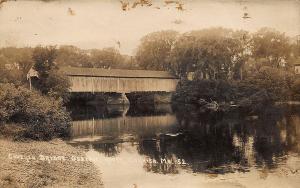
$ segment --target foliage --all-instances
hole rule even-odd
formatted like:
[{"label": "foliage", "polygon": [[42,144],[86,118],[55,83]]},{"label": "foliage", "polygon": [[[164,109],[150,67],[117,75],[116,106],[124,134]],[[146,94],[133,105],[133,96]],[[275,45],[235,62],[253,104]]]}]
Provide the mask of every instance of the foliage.
[{"label": "foliage", "polygon": [[65,45],[61,46],[57,49],[57,54],[56,61],[58,66],[64,66],[83,67],[94,68],[92,67],[99,68],[125,68],[127,69],[138,68],[136,63],[133,60],[134,58],[130,56],[120,54],[119,50],[112,48],[95,49],[85,50],[78,48],[74,46],[69,46]]},{"label": "foliage", "polygon": [[200,99],[203,99],[207,101],[214,100],[218,102],[229,102],[233,101],[241,107],[244,108],[250,108],[253,110],[257,110],[265,105],[270,104],[276,101],[291,100],[293,96],[294,98],[299,97],[300,85],[299,81],[294,81],[294,75],[287,71],[285,71],[275,68],[264,66],[257,73],[246,79],[241,81],[208,80],[203,80],[183,81],[179,83],[176,91],[173,97],[173,101],[184,103],[188,103],[199,104]]},{"label": "foliage", "polygon": [[173,96],[173,101],[185,103],[192,103],[196,104],[202,99],[209,101],[213,100],[221,102],[229,101],[233,100],[234,94],[234,85],[233,85],[226,81],[218,80],[199,80],[195,81],[183,81],[179,83],[176,92]]},{"label": "foliage", "polygon": [[57,69],[55,62],[54,63],[56,56],[57,56],[55,47],[51,46],[43,48],[44,47],[38,46],[40,47],[36,47],[33,53],[33,56],[32,56],[34,63],[34,68],[38,73],[39,78],[38,81],[38,88],[43,94],[47,94],[50,90],[49,86],[47,84],[49,76],[51,70],[56,69]]},{"label": "foliage", "polygon": [[32,52],[32,48],[22,48],[9,47],[5,48],[0,48],[0,82],[5,83],[9,83],[7,82],[14,83],[19,85],[25,83],[26,83],[26,75],[28,71],[31,67],[32,65],[31,56]]},{"label": "foliage", "polygon": [[298,79],[294,81],[293,86],[292,84],[291,89],[292,95],[294,100],[300,100],[300,80],[298,77]]},{"label": "foliage", "polygon": [[256,73],[251,76],[244,81],[247,85],[249,87],[256,87],[258,91],[259,90],[265,90],[268,94],[270,98],[270,100],[274,101],[281,100],[286,100],[290,99],[291,93],[290,93],[294,80],[294,76],[292,73],[275,68],[265,66],[265,67],[260,68],[260,70]]},{"label": "foliage", "polygon": [[3,64],[0,64],[0,83],[13,83],[19,85],[23,82],[20,81],[22,80],[22,76],[20,72],[18,70],[14,69],[11,70],[6,68]]},{"label": "foliage", "polygon": [[17,123],[22,125],[25,130],[23,134],[24,137],[40,140],[47,140],[56,137],[63,136],[67,135],[70,124],[70,119],[69,115],[66,110],[62,105],[62,103],[60,100],[56,100],[50,97],[42,96],[37,92],[31,91],[21,86],[17,87],[12,84],[0,84],[0,121],[5,122],[12,122]]},{"label": "foliage", "polygon": [[264,65],[266,66],[277,67],[277,68],[284,65],[281,64],[285,61],[286,63],[290,56],[291,52],[291,45],[289,42],[288,36],[287,38],[284,33],[281,33],[273,29],[267,28],[263,28],[258,31],[252,35],[252,55],[256,60],[260,59],[264,61]]},{"label": "foliage", "polygon": [[18,71],[21,73],[24,78],[23,79],[27,78],[25,77],[27,73],[32,66],[33,65],[32,56],[33,49],[31,48],[26,47],[24,48],[8,47],[6,48],[0,48],[0,64],[4,66],[5,65],[9,65],[13,67],[15,68],[13,69],[19,69]]},{"label": "foliage", "polygon": [[51,70],[46,84],[49,89],[50,87],[50,89],[47,94],[57,99],[61,97],[65,103],[69,101],[70,93],[69,94],[70,82],[69,80],[61,71],[57,70]]},{"label": "foliage", "polygon": [[138,48],[136,55],[137,62],[138,62],[141,68],[148,70],[152,70],[169,71],[171,70],[169,57],[175,41],[178,34],[176,31],[168,30],[165,31],[155,32],[149,34],[145,36],[141,39],[141,43]]},{"label": "foliage", "polygon": [[120,52],[114,48],[105,48],[101,50],[94,49],[90,51],[91,57],[91,61],[93,65],[93,67],[98,68],[117,68],[123,65],[124,63],[124,59]]},{"label": "foliage", "polygon": [[182,35],[175,43],[171,53],[172,61],[172,66],[176,74],[183,78],[186,78],[189,72],[196,72],[196,79],[206,78],[217,79],[226,79],[233,78],[233,75],[239,74],[239,69],[241,64],[244,63],[246,57],[245,53],[246,45],[244,44],[243,35],[245,39],[246,34],[244,31],[238,32],[233,32],[232,30],[221,28],[212,28],[189,32]]},{"label": "foliage", "polygon": [[43,94],[52,96],[56,98],[62,97],[62,98],[66,103],[68,100],[69,96],[68,92],[70,85],[68,78],[62,73],[59,70],[56,64],[55,63],[55,59],[57,55],[57,51],[56,51],[55,47],[50,46],[48,47],[37,47],[34,51],[33,53],[34,67],[37,72],[39,77],[37,81],[36,88],[42,92]]},{"label": "foliage", "polygon": [[70,46],[64,45],[62,46],[60,46],[57,50],[57,56],[55,61],[56,61],[58,66],[65,66],[84,67],[93,67],[93,65],[91,61],[91,59],[87,52],[81,49],[74,46]]}]

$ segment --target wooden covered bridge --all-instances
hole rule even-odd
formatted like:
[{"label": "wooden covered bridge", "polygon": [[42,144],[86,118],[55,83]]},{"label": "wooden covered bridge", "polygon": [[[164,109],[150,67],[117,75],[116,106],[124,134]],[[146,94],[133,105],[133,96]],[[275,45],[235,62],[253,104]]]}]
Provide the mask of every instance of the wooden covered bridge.
[{"label": "wooden covered bridge", "polygon": [[61,69],[68,77],[71,83],[71,87],[70,92],[92,92],[90,93],[103,92],[128,93],[135,92],[171,92],[175,91],[178,81],[177,77],[174,76],[168,72],[162,71],[135,70],[111,69],[89,68],[66,67],[62,67]]}]

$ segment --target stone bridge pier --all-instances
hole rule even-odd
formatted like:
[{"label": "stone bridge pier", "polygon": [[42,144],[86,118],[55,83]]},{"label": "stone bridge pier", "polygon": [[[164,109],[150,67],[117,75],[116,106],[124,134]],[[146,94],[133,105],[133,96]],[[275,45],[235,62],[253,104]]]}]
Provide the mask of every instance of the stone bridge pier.
[{"label": "stone bridge pier", "polygon": [[115,93],[117,94],[109,95],[107,99],[106,104],[111,105],[129,105],[130,103],[130,102],[125,93]]}]

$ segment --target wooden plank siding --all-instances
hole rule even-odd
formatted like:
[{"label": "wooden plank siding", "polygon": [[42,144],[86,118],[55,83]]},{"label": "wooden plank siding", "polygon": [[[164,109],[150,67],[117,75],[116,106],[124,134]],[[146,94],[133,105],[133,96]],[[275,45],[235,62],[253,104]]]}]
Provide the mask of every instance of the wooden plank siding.
[{"label": "wooden plank siding", "polygon": [[71,83],[71,92],[110,92],[125,93],[136,92],[155,91],[159,91],[170,92],[175,91],[178,81],[178,79],[169,73],[164,71],[158,71],[136,70],[105,69],[93,68],[85,68],[65,67],[61,69],[68,77]]},{"label": "wooden plank siding", "polygon": [[128,93],[132,92],[155,91],[161,91],[170,92],[175,91],[178,80],[176,79],[154,78],[126,78],[104,77],[95,77],[73,76],[68,76],[71,83],[71,92],[109,92]]}]

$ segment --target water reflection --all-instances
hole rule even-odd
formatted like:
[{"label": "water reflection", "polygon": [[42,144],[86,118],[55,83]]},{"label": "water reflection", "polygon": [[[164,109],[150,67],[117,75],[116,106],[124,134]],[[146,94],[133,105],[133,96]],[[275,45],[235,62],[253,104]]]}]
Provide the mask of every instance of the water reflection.
[{"label": "water reflection", "polygon": [[269,172],[281,166],[285,166],[290,156],[296,156],[297,162],[288,173],[300,173],[300,119],[299,108],[289,107],[282,108],[274,107],[267,107],[261,113],[252,115],[233,113],[223,113],[205,114],[198,112],[195,107],[182,105],[172,107],[168,106],[129,107],[111,107],[107,108],[87,107],[76,108],[72,114],[73,118],[72,134],[73,138],[70,144],[79,145],[92,149],[107,157],[116,157],[134,153],[143,158],[142,164],[135,164],[137,168],[144,169],[146,173],[169,174],[179,174],[183,171],[190,173],[221,174],[226,174],[232,172],[249,172],[254,168],[260,170],[262,179]]}]

